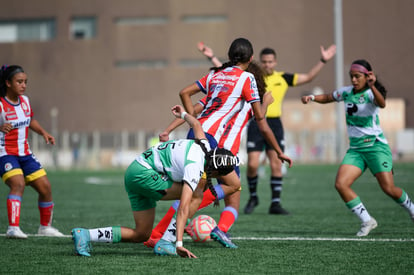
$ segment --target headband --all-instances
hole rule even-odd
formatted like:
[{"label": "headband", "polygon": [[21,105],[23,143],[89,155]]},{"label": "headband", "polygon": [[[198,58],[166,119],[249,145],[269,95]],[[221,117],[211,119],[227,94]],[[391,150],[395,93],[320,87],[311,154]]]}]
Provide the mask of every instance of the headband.
[{"label": "headband", "polygon": [[350,71],[353,70],[366,74],[368,74],[369,71],[363,66],[358,64],[352,64],[350,68]]}]

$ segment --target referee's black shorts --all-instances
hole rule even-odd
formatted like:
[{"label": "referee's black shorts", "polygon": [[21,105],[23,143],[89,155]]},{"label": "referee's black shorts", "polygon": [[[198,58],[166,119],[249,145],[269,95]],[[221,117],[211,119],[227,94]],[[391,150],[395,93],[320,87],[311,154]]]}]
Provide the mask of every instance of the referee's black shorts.
[{"label": "referee's black shorts", "polygon": [[[249,124],[248,128],[247,137],[247,152],[262,151],[265,149],[268,150],[274,150],[271,146],[267,144],[258,127],[257,122],[253,119]],[[281,149],[284,153],[285,146],[284,137],[284,131],[282,123],[280,117],[275,118],[266,118],[270,128],[274,134]]]}]

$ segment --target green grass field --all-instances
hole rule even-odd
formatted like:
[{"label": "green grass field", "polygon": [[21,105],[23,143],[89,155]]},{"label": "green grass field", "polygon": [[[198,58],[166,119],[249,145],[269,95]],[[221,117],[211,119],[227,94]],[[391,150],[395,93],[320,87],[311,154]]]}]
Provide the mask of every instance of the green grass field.
[{"label": "green grass field", "polygon": [[[78,257],[74,253],[70,232],[73,227],[91,228],[116,225],[133,226],[133,220],[127,196],[123,186],[123,171],[47,171],[53,186],[55,208],[53,225],[69,237],[63,238],[47,238],[30,235],[28,240],[12,240],[4,238],[7,227],[6,198],[9,189],[3,183],[0,187],[2,202],[0,206],[0,251],[1,255],[0,274],[187,274],[414,274],[414,225],[407,212],[381,191],[375,179],[368,171],[353,186],[372,215],[377,219],[379,226],[367,237],[359,239],[355,235],[359,228],[359,221],[345,206],[333,186],[337,165],[297,165],[289,170],[285,178],[282,203],[292,214],[288,216],[275,216],[267,213],[270,202],[270,189],[268,181],[268,172],[261,178],[258,191],[260,203],[252,215],[243,215],[243,209],[248,197],[244,171],[242,169],[242,198],[240,216],[230,232],[239,249],[225,249],[215,242],[199,245],[186,238],[184,243],[199,259],[154,256],[152,250],[140,244],[93,244],[92,257]],[[27,188],[23,198],[21,217],[21,228],[25,233],[36,234],[39,222],[36,194],[33,189]],[[395,180],[397,185],[403,188],[414,198],[414,163],[395,164]],[[198,213],[207,214],[218,220],[221,209],[209,207]],[[157,222],[166,211],[171,202],[160,202],[157,208]]]}]

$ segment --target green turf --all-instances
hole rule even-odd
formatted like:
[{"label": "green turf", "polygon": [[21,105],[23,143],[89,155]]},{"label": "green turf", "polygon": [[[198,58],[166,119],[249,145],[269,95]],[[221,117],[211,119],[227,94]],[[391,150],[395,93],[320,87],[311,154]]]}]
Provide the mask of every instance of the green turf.
[{"label": "green turf", "polygon": [[[3,202],[0,206],[0,259],[0,274],[187,274],[414,274],[414,225],[406,211],[382,193],[374,177],[368,171],[355,183],[354,188],[371,214],[377,219],[379,225],[366,239],[370,241],[357,241],[355,235],[359,228],[359,221],[344,205],[333,186],[337,165],[297,165],[290,169],[285,179],[282,200],[283,206],[293,214],[288,216],[275,216],[267,213],[270,202],[270,189],[267,175],[260,178],[259,191],[260,204],[250,216],[242,213],[248,194],[244,173],[242,179],[243,188],[240,215],[231,233],[239,249],[224,249],[217,243],[198,244],[186,239],[184,243],[200,259],[184,259],[176,257],[158,257],[141,244],[94,244],[91,258],[74,256],[71,238],[50,238],[30,236],[28,240],[10,240],[3,237],[7,227],[6,198],[9,189],[3,183],[0,187]],[[48,175],[52,183],[55,205],[54,226],[68,236],[73,227],[90,228],[115,225],[133,226],[133,220],[127,196],[124,190],[122,171],[91,172],[87,171],[49,171]],[[37,206],[37,195],[31,188],[27,188],[23,200],[21,215],[21,228],[25,233],[36,234],[39,218]],[[414,163],[395,164],[395,185],[402,187],[414,198]],[[209,207],[199,213],[210,215],[218,221],[220,212],[217,208]],[[160,202],[157,211],[157,222],[169,206],[171,202]]]}]

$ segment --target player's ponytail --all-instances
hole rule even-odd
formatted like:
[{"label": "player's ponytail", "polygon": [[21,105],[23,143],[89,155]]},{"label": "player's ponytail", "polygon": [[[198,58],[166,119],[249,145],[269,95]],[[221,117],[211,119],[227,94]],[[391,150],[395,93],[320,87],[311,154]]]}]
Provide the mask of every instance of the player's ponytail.
[{"label": "player's ponytail", "polygon": [[232,43],[228,51],[228,55],[229,61],[225,63],[220,67],[213,67],[211,68],[212,70],[217,71],[225,69],[225,68],[237,65],[239,63],[248,63],[253,55],[253,47],[250,41],[244,38],[236,38]]},{"label": "player's ponytail", "polygon": [[[207,186],[215,198],[214,202],[214,206],[219,206],[219,201],[218,196],[214,187],[212,183],[211,176],[212,172],[212,168],[211,167],[207,165],[205,173],[206,173]],[[195,143],[199,145],[203,151],[205,155],[205,159],[207,157],[208,151],[204,143],[202,143],[200,139],[195,139]]]}]

